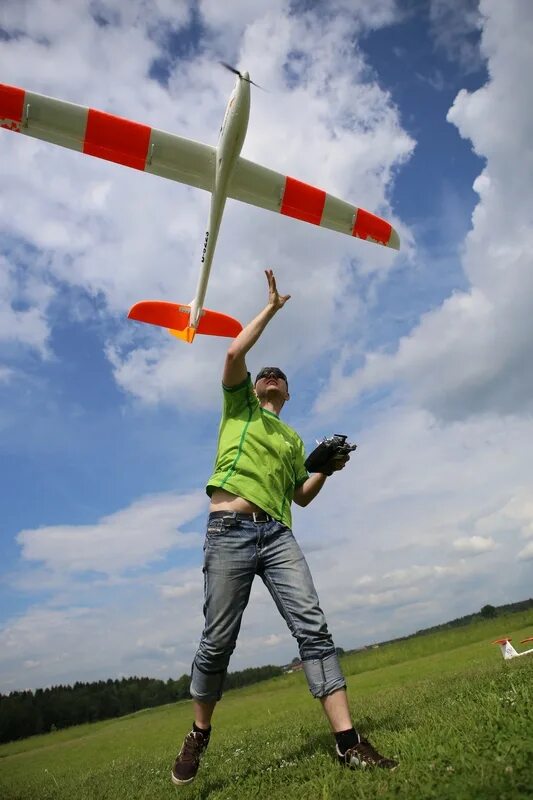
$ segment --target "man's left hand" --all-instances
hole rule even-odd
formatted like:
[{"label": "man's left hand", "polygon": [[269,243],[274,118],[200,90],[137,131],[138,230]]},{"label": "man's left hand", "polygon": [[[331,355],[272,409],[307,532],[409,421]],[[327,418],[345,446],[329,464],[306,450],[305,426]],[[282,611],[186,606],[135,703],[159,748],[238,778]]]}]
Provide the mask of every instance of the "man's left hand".
[{"label": "man's left hand", "polygon": [[350,459],[349,453],[345,455],[341,455],[334,457],[327,462],[324,466],[324,468],[321,472],[326,475],[330,476],[334,472],[342,470]]}]

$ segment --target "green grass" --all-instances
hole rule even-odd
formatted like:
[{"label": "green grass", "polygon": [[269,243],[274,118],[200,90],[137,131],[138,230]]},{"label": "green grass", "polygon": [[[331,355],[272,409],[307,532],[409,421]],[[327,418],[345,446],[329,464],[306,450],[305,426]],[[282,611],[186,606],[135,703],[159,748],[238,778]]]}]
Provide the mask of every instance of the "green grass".
[{"label": "green grass", "polygon": [[385,754],[398,756],[402,766],[392,774],[381,771],[351,772],[341,769],[333,760],[333,741],[318,703],[310,697],[303,674],[296,673],[227,693],[216,712],[212,740],[196,781],[186,788],[173,788],[169,770],[178,747],[191,722],[190,703],[182,702],[117,719],[73,728],[0,746],[0,797],[4,800],[128,800],[184,797],[188,800],[226,800],[260,798],[275,800],[393,799],[507,800],[533,797],[533,656],[505,663],[491,640],[506,633],[518,641],[533,631],[533,615],[531,611],[388,645],[343,658],[355,722]]}]

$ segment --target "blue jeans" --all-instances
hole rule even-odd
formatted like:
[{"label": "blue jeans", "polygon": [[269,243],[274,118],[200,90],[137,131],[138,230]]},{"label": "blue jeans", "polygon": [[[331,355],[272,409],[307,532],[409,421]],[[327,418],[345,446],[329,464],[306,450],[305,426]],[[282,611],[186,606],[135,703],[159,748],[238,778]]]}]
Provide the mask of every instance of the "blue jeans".
[{"label": "blue jeans", "polygon": [[234,649],[254,577],[257,573],[262,579],[298,644],[300,656],[311,693],[316,697],[322,697],[346,686],[333,643],[323,614],[306,560],[290,529],[276,520],[260,523],[249,521],[237,521],[229,511],[225,518],[209,518],[204,548],[204,610],[205,624],[200,643],[193,662],[190,693],[197,701],[208,702],[220,699],[230,657]]}]

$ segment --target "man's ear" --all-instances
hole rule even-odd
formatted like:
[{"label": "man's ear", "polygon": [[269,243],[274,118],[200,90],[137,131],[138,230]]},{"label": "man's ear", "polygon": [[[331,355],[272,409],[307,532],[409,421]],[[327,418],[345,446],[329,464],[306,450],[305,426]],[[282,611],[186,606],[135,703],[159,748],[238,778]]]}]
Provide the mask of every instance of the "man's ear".
[{"label": "man's ear", "polygon": [[286,401],[290,400],[290,395],[287,391],[286,396]]}]

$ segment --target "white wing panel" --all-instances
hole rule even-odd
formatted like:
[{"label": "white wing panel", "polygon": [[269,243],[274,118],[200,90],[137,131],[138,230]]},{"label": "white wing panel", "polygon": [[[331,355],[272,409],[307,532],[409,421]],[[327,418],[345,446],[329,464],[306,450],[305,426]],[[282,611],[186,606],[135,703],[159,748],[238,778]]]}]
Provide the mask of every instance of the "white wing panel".
[{"label": "white wing panel", "polygon": [[51,98],[31,92],[26,92],[24,111],[20,132],[29,136],[47,141],[54,144],[82,152],[87,119],[88,109],[85,107]]},{"label": "white wing panel", "polygon": [[163,177],[209,191],[213,191],[216,163],[216,148],[155,129],[152,129],[145,171]]},{"label": "white wing panel", "polygon": [[241,201],[279,213],[285,188],[286,176],[240,157],[237,161],[229,183],[228,196]]}]

